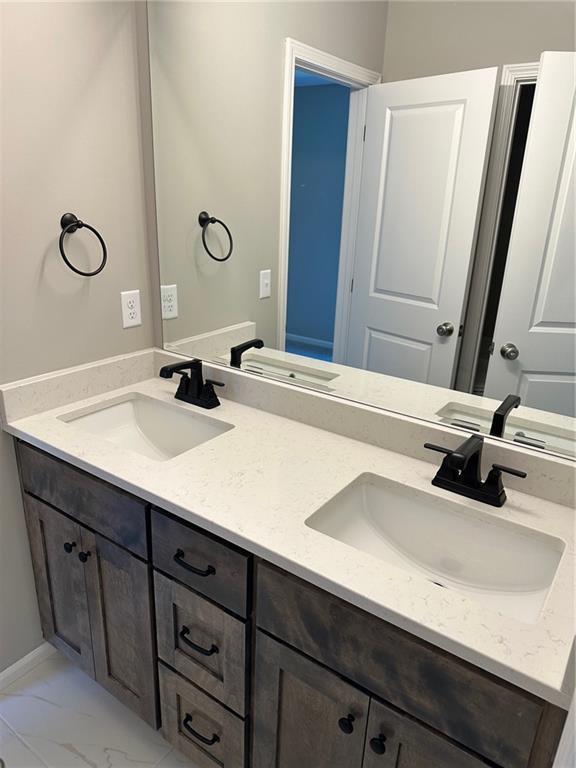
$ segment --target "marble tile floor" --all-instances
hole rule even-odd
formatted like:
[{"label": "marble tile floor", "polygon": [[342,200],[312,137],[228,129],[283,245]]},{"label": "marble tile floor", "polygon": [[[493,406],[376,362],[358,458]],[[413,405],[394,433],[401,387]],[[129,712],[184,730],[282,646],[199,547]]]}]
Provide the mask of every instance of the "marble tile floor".
[{"label": "marble tile floor", "polygon": [[198,768],[175,750],[155,731],[57,652],[0,691],[0,752],[0,768],[102,768]]}]

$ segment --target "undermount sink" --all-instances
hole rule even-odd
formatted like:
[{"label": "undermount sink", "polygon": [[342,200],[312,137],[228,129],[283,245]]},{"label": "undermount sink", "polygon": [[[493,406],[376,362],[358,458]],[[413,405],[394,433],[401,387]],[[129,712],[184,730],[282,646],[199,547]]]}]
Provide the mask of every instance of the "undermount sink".
[{"label": "undermount sink", "polygon": [[121,447],[158,461],[165,461],[208,441],[232,429],[233,425],[172,405],[139,394],[130,394],[100,404],[62,415],[58,418],[89,433],[101,436]]},{"label": "undermount sink", "polygon": [[563,541],[468,507],[453,503],[372,474],[363,474],[349,485],[306,520],[306,525],[316,530],[420,578],[425,578],[441,587],[463,594],[490,609],[528,623],[537,622],[561,558],[565,546]]}]

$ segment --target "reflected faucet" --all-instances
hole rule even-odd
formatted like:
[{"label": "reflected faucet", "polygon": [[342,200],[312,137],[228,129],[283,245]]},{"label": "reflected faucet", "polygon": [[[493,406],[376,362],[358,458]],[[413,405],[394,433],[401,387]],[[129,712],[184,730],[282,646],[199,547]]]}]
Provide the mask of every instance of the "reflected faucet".
[{"label": "reflected faucet", "polygon": [[265,343],[260,339],[256,338],[232,347],[230,351],[230,364],[232,367],[241,368],[241,362],[243,353],[251,348],[262,349]]},{"label": "reflected faucet", "polygon": [[511,410],[518,407],[521,403],[521,399],[518,395],[509,394],[503,401],[494,413],[490,430],[490,435],[492,436],[503,437],[507,418]]}]

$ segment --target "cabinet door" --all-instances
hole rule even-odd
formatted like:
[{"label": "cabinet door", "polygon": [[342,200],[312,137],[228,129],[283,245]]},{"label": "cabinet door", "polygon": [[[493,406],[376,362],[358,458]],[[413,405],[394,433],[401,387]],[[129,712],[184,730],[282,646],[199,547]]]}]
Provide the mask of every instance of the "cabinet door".
[{"label": "cabinet door", "polygon": [[78,555],[81,549],[81,530],[78,524],[34,498],[24,493],[24,502],[40,613],[44,637],[90,675],[94,677],[94,669],[84,569]]},{"label": "cabinet door", "polygon": [[368,697],[333,673],[259,632],[256,648],[254,738],[253,767],[260,768],[361,768],[369,702]]},{"label": "cabinet door", "polygon": [[157,704],[157,678],[154,660],[151,601],[151,575],[148,565],[108,540],[83,528],[82,533],[82,549],[87,557],[85,567],[94,657],[95,677],[100,684],[154,727],[158,727]]},{"label": "cabinet door", "polygon": [[415,721],[372,699],[370,703],[370,712],[366,737],[366,745],[363,768],[486,768],[486,763]]}]

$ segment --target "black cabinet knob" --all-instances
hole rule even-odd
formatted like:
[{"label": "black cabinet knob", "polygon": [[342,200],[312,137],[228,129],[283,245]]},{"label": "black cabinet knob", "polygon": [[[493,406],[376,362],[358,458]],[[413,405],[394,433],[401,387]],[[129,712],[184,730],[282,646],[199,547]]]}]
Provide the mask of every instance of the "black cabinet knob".
[{"label": "black cabinet knob", "polygon": [[63,546],[65,552],[69,554],[71,553],[76,546],[76,542],[65,542]]},{"label": "black cabinet knob", "polygon": [[345,717],[339,718],[338,724],[342,732],[348,735],[352,733],[354,729],[353,725],[355,718],[351,713]]},{"label": "black cabinet knob", "polygon": [[386,752],[386,736],[383,734],[379,734],[378,736],[371,739],[369,743],[372,750],[375,754],[381,755]]},{"label": "black cabinet knob", "polygon": [[83,552],[83,551],[78,554],[79,559],[82,563],[86,563],[91,554],[88,550],[88,552]]}]

